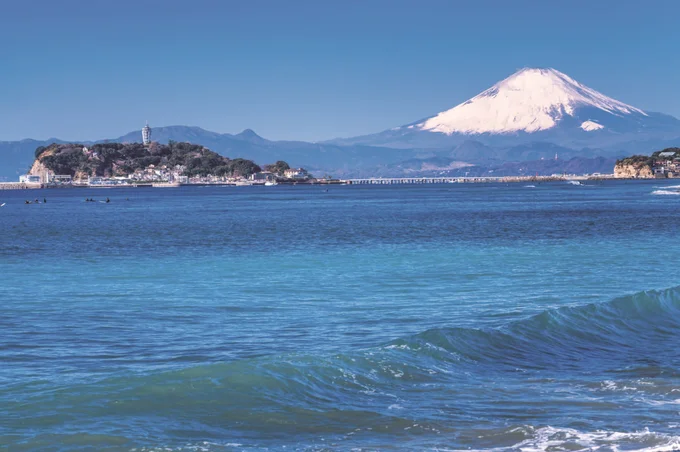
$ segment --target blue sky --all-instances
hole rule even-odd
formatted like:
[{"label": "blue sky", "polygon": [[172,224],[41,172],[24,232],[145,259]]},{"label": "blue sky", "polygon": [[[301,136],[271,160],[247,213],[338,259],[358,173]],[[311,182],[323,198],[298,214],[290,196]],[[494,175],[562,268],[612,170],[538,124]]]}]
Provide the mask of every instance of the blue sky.
[{"label": "blue sky", "polygon": [[329,1],[89,0],[7,0],[0,9],[0,141],[30,138],[95,139],[116,137],[142,126],[147,119],[152,126],[184,124],[199,126],[212,131],[236,133],[247,127],[270,139],[319,140],[372,133],[418,120],[456,105],[524,66],[553,67],[612,97],[650,111],[659,111],[680,117],[679,1],[452,1],[346,0]]}]

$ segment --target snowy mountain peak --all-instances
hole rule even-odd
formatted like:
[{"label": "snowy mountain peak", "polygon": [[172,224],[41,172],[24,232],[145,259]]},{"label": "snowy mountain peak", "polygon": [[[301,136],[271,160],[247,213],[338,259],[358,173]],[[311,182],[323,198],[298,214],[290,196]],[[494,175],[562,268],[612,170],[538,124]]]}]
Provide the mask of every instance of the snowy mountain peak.
[{"label": "snowy mountain peak", "polygon": [[581,128],[586,131],[593,131],[605,127],[598,122],[592,122],[589,117],[579,118],[576,112],[582,108],[598,109],[603,113],[617,116],[634,115],[648,116],[644,111],[606,96],[580,83],[563,73],[554,69],[524,68],[471,99],[449,110],[445,111],[409,128],[442,133],[449,135],[454,133],[473,134],[481,134],[485,133],[498,134],[521,132],[530,133],[553,128],[561,121],[568,117],[580,119]]}]

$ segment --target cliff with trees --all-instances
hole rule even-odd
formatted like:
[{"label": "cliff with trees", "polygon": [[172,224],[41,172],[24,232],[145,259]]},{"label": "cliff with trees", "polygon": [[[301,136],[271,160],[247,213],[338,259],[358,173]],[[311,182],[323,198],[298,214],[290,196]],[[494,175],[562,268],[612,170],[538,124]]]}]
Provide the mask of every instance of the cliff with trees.
[{"label": "cliff with trees", "polygon": [[618,178],[653,178],[652,165],[654,160],[649,156],[639,155],[636,155],[622,159],[617,160],[614,169],[614,175]]},{"label": "cliff with trees", "polygon": [[648,156],[642,155],[636,155],[617,160],[614,170],[615,177],[626,178],[643,178],[666,177],[678,177],[680,174],[680,148],[676,147],[672,147],[657,151]]}]

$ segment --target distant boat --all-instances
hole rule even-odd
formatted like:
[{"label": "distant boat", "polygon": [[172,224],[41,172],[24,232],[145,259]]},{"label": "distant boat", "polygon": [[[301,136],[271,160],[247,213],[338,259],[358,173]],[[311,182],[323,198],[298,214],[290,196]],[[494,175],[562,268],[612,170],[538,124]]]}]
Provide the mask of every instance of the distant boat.
[{"label": "distant boat", "polygon": [[267,181],[263,184],[266,186],[272,186],[277,185],[279,184],[275,181]]}]

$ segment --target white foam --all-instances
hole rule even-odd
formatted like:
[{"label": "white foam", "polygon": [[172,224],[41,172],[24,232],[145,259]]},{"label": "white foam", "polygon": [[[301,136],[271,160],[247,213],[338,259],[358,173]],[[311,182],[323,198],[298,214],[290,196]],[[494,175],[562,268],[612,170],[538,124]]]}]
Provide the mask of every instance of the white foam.
[{"label": "white foam", "polygon": [[670,400],[650,400],[642,399],[641,401],[650,405],[654,406],[675,405],[680,405],[680,399]]},{"label": "white foam", "polygon": [[156,452],[185,451],[206,452],[210,452],[214,450],[221,450],[236,448],[241,448],[245,446],[243,444],[230,442],[226,443],[218,443],[207,441],[203,441],[195,444],[188,444],[179,447],[161,446],[157,446],[134,448],[130,449],[131,452]]},{"label": "white foam", "polygon": [[606,380],[601,383],[601,390],[612,391],[636,391],[637,387],[628,386],[624,385],[620,385],[612,380]]},{"label": "white foam", "polygon": [[[392,344],[390,345],[384,347],[384,348],[389,350],[392,349],[409,350],[413,350],[413,349],[406,344]],[[418,351],[416,350],[414,350],[414,351]]]},{"label": "white foam", "polygon": [[[522,452],[534,452],[552,450],[618,451],[629,450],[652,452],[670,451],[680,449],[680,436],[656,433],[647,430],[635,432],[609,432],[605,431],[583,432],[573,429],[547,426],[542,428],[525,427],[514,429],[514,432],[524,431],[532,436],[510,447],[502,447],[486,449],[477,449],[477,451],[497,451],[518,450]],[[456,449],[445,449],[452,451]]]},{"label": "white foam", "polygon": [[680,191],[662,190],[656,190],[651,193],[653,195],[680,195]]}]

